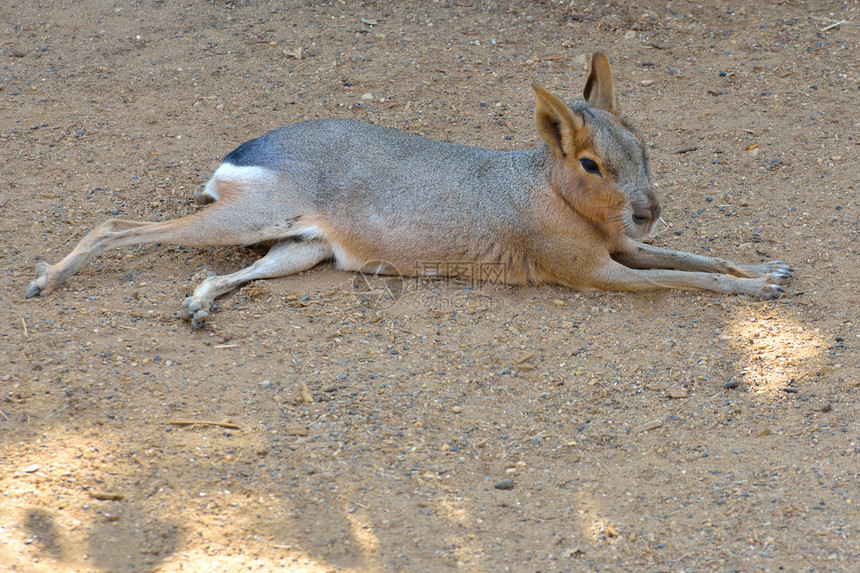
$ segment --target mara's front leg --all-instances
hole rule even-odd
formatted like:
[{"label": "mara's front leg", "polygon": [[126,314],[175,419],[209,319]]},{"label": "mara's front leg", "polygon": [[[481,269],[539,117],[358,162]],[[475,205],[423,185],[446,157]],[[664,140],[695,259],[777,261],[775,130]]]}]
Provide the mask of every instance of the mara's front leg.
[{"label": "mara's front leg", "polygon": [[670,289],[707,290],[730,294],[744,294],[755,297],[773,300],[785,292],[781,285],[791,275],[780,268],[755,277],[740,277],[716,271],[712,272],[659,269],[645,269],[631,268],[614,261],[610,261],[596,269],[592,277],[591,286],[605,290],[638,291],[657,289]]},{"label": "mara's front leg", "polygon": [[755,278],[770,275],[783,275],[783,279],[791,277],[793,273],[792,267],[779,261],[769,261],[755,265],[748,265],[740,264],[724,259],[699,255],[687,252],[660,248],[625,238],[622,249],[612,254],[612,258],[623,265],[636,269],[673,269],[683,271],[694,271],[708,273],[718,273],[747,278]]}]

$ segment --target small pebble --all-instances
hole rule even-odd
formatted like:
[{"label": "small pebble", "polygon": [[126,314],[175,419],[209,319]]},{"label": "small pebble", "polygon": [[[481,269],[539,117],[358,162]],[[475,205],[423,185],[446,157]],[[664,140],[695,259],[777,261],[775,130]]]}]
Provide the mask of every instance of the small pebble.
[{"label": "small pebble", "polygon": [[648,431],[662,427],[663,423],[662,420],[653,420],[635,427],[630,431],[633,433],[639,433],[643,432]]},{"label": "small pebble", "polygon": [[452,407],[452,412],[457,414],[462,413],[463,409],[461,406],[457,405],[456,405]]},{"label": "small pebble", "polygon": [[23,473],[33,473],[39,470],[41,465],[37,464],[33,464],[22,469]]},{"label": "small pebble", "polygon": [[506,479],[498,482],[494,484],[494,489],[506,490],[510,490],[514,488],[514,484],[512,479]]},{"label": "small pebble", "polygon": [[303,436],[308,436],[308,430],[305,426],[298,424],[293,424],[286,426],[285,430],[288,435]]},{"label": "small pebble", "polygon": [[261,382],[261,386],[263,389],[267,389],[271,388],[272,384],[271,380],[265,380]]},{"label": "small pebble", "polygon": [[740,381],[735,379],[733,379],[725,383],[724,387],[728,389],[732,389],[736,388],[740,385]]},{"label": "small pebble", "polygon": [[680,399],[688,397],[688,390],[685,388],[669,388],[667,392],[668,397],[674,399]]}]

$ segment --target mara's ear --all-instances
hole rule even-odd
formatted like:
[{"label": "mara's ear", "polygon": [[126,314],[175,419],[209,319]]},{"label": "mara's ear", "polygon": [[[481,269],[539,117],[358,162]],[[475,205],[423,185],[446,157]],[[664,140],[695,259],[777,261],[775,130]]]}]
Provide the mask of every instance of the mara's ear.
[{"label": "mara's ear", "polygon": [[616,108],[616,102],[613,83],[609,61],[606,55],[601,52],[595,52],[592,57],[590,71],[585,85],[584,92],[584,99],[591,105],[617,115]]},{"label": "mara's ear", "polygon": [[532,85],[536,95],[535,117],[536,127],[540,136],[553,150],[557,155],[566,156],[573,151],[573,136],[583,127],[584,122],[581,116],[572,110],[560,99],[538,85]]}]

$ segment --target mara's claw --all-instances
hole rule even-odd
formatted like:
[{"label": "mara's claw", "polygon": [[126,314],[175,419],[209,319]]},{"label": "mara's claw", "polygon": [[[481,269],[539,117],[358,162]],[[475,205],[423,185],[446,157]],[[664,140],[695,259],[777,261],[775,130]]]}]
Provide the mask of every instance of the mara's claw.
[{"label": "mara's claw", "polygon": [[791,272],[779,269],[781,270],[772,271],[768,276],[764,277],[777,283],[781,283],[789,279],[793,276]]},{"label": "mara's claw", "polygon": [[784,294],[785,291],[783,287],[777,284],[770,283],[765,285],[762,290],[761,297],[766,300],[773,300]]},{"label": "mara's claw", "polygon": [[794,269],[790,266],[780,261],[768,261],[765,265],[769,268],[771,272],[777,273],[777,272],[785,274],[786,277],[790,277],[793,276]]},{"label": "mara's claw", "polygon": [[32,281],[30,283],[25,294],[25,298],[30,298],[42,295],[47,295],[51,290],[48,284],[49,272],[48,274],[49,266],[46,262],[41,262],[36,265],[35,272],[36,278]]},{"label": "mara's claw", "polygon": [[25,298],[31,298],[40,295],[42,291],[41,287],[39,287],[36,280],[30,282],[30,283],[25,294]]}]

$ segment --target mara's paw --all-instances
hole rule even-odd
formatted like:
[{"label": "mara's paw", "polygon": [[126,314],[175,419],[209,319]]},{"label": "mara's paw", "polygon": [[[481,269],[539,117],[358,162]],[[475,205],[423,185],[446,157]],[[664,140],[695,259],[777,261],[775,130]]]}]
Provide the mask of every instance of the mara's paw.
[{"label": "mara's paw", "polygon": [[185,299],[179,309],[179,317],[184,320],[191,323],[193,330],[203,325],[209,314],[211,303],[209,300],[196,296],[190,296]]},{"label": "mara's paw", "polygon": [[31,298],[37,296],[45,296],[53,290],[55,285],[51,284],[49,280],[49,266],[46,262],[41,262],[36,265],[35,272],[36,278],[32,281],[30,283],[25,294],[25,298]]},{"label": "mara's paw", "polygon": [[783,295],[785,291],[781,284],[791,277],[791,273],[782,269],[776,269],[756,280],[759,283],[758,292],[753,293],[757,296],[766,300],[773,300]]}]

